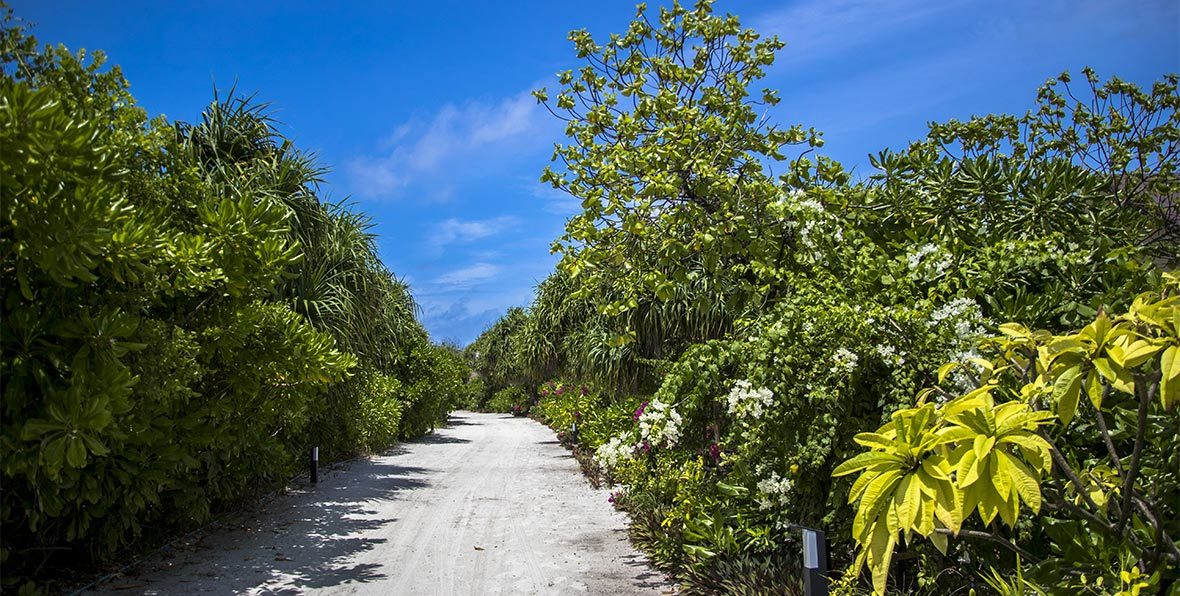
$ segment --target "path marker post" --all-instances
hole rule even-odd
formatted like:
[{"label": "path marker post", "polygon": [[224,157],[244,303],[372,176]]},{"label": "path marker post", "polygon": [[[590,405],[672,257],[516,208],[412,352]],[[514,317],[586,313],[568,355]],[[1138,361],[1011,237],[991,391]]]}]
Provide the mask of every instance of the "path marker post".
[{"label": "path marker post", "polygon": [[824,531],[793,524],[789,528],[802,530],[803,550],[804,596],[828,596],[829,592],[828,567],[828,551]]},{"label": "path marker post", "polygon": [[315,485],[318,481],[318,463],[319,449],[317,445],[311,449],[310,466],[310,482]]}]

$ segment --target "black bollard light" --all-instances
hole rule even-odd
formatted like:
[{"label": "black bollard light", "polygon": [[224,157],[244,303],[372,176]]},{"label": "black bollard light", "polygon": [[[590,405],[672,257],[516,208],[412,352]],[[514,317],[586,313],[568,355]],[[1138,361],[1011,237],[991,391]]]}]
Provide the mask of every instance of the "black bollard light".
[{"label": "black bollard light", "polygon": [[319,449],[317,445],[311,449],[310,468],[310,482],[315,485],[318,481],[318,461]]},{"label": "black bollard light", "polygon": [[829,592],[828,567],[828,553],[825,535],[823,531],[795,524],[791,524],[787,527],[791,530],[801,530],[803,542],[804,596],[828,596]]},{"label": "black bollard light", "polygon": [[827,563],[828,555],[824,532],[809,528],[801,528],[803,537],[804,579],[804,596],[825,596],[829,595],[828,567]]}]

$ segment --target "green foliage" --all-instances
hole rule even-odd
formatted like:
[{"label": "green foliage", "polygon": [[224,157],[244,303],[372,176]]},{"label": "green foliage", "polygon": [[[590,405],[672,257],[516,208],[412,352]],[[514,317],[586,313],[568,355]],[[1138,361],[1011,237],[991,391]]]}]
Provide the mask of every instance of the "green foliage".
[{"label": "green foliage", "polygon": [[492,412],[503,413],[514,413],[522,408],[527,408],[529,404],[530,398],[523,388],[515,387],[508,387],[496,392],[490,400],[486,403],[485,409]]},{"label": "green foliage", "polygon": [[408,289],[381,265],[364,216],[317,199],[317,166],[278,134],[262,106],[234,96],[213,101],[197,125],[145,120],[118,68],[104,69],[102,55],[73,54],[61,47],[42,49],[8,16],[0,29],[0,298],[0,454],[3,582],[8,586],[39,567],[50,573],[59,563],[46,554],[63,553],[61,560],[110,559],[140,537],[152,538],[200,523],[216,510],[290,477],[300,468],[308,446],[320,445],[328,460],[386,448],[399,436],[419,434],[446,417],[467,371],[457,349],[429,345]]},{"label": "green foliage", "polygon": [[[836,162],[805,155],[821,145],[819,134],[799,127],[777,128],[756,113],[778,94],[750,92],[780,47],[701,4],[660,9],[658,19],[643,7],[626,33],[597,43],[583,30],[570,34],[583,68],[558,74],[561,91],[534,95],[567,123],[568,140],[542,179],[580,199],[582,207],[553,247],[563,258],[527,310],[514,310],[469,348],[496,387],[542,388],[540,410],[552,426],[595,454],[600,472],[626,486],[614,501],[633,516],[633,536],[657,563],[680,574],[689,590],[748,585],[725,579],[726,569],[768,569],[754,577],[792,577],[799,569],[793,523],[827,529],[835,568],[850,568],[844,587],[872,585],[858,574],[857,558],[870,563],[879,589],[896,549],[889,581],[900,590],[989,590],[987,582],[960,562],[1010,575],[1019,554],[1028,581],[1056,594],[1092,589],[1100,571],[1115,568],[1165,588],[1174,579],[1157,573],[1174,532],[1145,493],[1126,502],[1101,500],[1120,485],[1130,462],[1111,463],[1107,443],[1125,460],[1136,443],[1137,403],[1114,389],[1104,417],[1079,421],[1089,387],[1131,386],[1110,361],[1055,370],[1038,401],[1018,397],[1018,386],[940,406],[919,390],[935,385],[959,397],[1004,373],[987,338],[1003,321],[1020,321],[1051,336],[1066,336],[1106,312],[1123,312],[1176,265],[1176,159],[1180,152],[1177,76],[1166,75],[1147,92],[1115,78],[1103,83],[1087,69],[1087,88],[1075,89],[1066,74],[1041,87],[1031,113],[932,124],[925,139],[871,158],[878,172],[855,184]],[[1142,438],[1153,468],[1151,494],[1175,500],[1175,418],[1165,409]],[[1174,360],[1170,351],[1127,339],[1119,358]],[[552,377],[593,386],[594,392],[553,395]],[[1084,490],[1063,479],[1058,454],[1077,471]],[[837,470],[837,465],[863,452],[867,443],[880,452]],[[1072,434],[1065,440],[1048,412],[1060,415]],[[1106,573],[1105,586],[1131,585]],[[1109,506],[1130,514],[1111,522]],[[786,161],[792,146],[805,154]]]},{"label": "green foliage", "polygon": [[468,379],[464,386],[459,400],[457,406],[462,409],[473,411],[479,410],[481,406],[480,403],[484,398],[486,390],[484,382],[478,379]]},{"label": "green foliage", "polygon": [[483,406],[497,392],[513,384],[527,385],[529,380],[528,373],[521,362],[520,350],[524,342],[521,332],[526,320],[525,312],[519,308],[512,308],[464,350],[473,371],[477,374],[483,383],[484,395],[477,404]]}]

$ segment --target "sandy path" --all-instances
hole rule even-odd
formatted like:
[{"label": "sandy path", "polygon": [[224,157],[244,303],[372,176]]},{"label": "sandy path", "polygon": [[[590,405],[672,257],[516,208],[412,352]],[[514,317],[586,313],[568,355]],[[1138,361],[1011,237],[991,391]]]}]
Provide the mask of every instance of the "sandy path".
[{"label": "sandy path", "polygon": [[318,487],[301,486],[251,513],[228,520],[190,546],[170,550],[148,560],[127,575],[99,587],[106,594],[180,594],[201,593],[294,594],[307,593],[416,595],[551,594],[659,594],[672,592],[626,540],[625,517],[607,504],[607,493],[589,488],[572,457],[558,444],[551,430],[534,421],[497,414],[454,413],[448,426],[424,438],[402,445],[389,455],[361,460],[322,475]]}]

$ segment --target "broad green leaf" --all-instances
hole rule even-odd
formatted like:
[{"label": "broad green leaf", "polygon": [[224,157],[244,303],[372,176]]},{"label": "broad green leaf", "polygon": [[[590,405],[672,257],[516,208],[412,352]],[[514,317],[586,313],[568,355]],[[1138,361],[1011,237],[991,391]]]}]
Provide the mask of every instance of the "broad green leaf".
[{"label": "broad green leaf", "polygon": [[1180,346],[1172,345],[1166,348],[1161,357],[1161,373],[1163,378],[1169,380],[1180,379]]},{"label": "broad green leaf", "polygon": [[929,539],[944,556],[947,554],[948,539],[946,535],[938,532],[935,532],[929,535]]},{"label": "broad green leaf", "polygon": [[1039,482],[1032,472],[1022,461],[1003,451],[999,451],[1000,456],[1005,462],[1007,471],[1015,488],[1021,499],[1025,501],[1034,513],[1039,512],[1042,504],[1042,499]]},{"label": "broad green leaf", "polygon": [[70,466],[76,468],[81,467],[85,465],[87,452],[83,440],[79,437],[75,436],[69,438],[67,452],[67,461]]},{"label": "broad green leaf", "polygon": [[948,374],[962,365],[957,362],[948,362],[939,367],[937,374],[938,383],[940,384],[944,382]]},{"label": "broad green leaf", "polygon": [[1136,368],[1158,353],[1164,346],[1145,340],[1138,340],[1129,344],[1124,351],[1124,367],[1129,368]]}]

